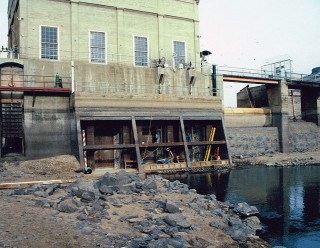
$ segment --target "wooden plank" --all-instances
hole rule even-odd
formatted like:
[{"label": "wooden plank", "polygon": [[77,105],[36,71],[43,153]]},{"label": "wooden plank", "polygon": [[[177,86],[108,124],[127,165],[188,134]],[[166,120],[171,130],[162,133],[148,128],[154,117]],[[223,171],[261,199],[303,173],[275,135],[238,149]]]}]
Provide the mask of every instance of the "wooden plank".
[{"label": "wooden plank", "polygon": [[187,145],[190,146],[197,146],[212,145],[219,145],[226,144],[226,141],[224,140],[220,141],[204,141],[188,142]]},{"label": "wooden plank", "polygon": [[136,156],[138,165],[138,169],[139,173],[142,173],[143,171],[141,157],[139,145],[138,135],[137,131],[137,127],[135,117],[132,117],[132,126],[134,138],[136,152]]},{"label": "wooden plank", "polygon": [[184,146],[184,143],[182,142],[168,142],[166,143],[150,143],[140,144],[138,145],[142,148],[153,147],[161,147],[176,146]]},{"label": "wooden plank", "polygon": [[9,189],[21,187],[27,187],[35,185],[44,185],[57,184],[61,184],[72,183],[76,181],[76,179],[63,179],[61,180],[50,180],[32,181],[23,182],[7,183],[0,183],[0,189]]},{"label": "wooden plank", "polygon": [[[135,148],[137,144],[118,144],[116,145],[88,145],[84,147],[83,148],[84,151],[89,151],[89,150],[93,151],[100,150],[105,150],[122,149]],[[137,145],[141,148],[154,147],[167,147],[172,146],[170,147],[179,146],[184,146],[184,142],[170,142],[166,143],[157,143],[139,144]],[[204,141],[190,142],[186,142],[187,146],[198,146],[213,145],[217,145],[226,144],[226,141],[222,140],[224,141]]]},{"label": "wooden plank", "polygon": [[134,144],[119,144],[113,145],[109,144],[111,145],[88,145],[84,147],[83,148],[84,151],[90,151],[106,150],[123,149],[131,148],[135,148],[137,146]]},{"label": "wooden plank", "polygon": [[232,164],[232,158],[230,152],[230,147],[227,139],[226,138],[226,130],[224,122],[224,120],[223,118],[221,123],[222,123],[223,136],[226,140],[226,146],[228,159],[228,163]]},{"label": "wooden plank", "polygon": [[[156,143],[140,144],[138,145],[142,148],[151,147],[164,147],[173,146],[171,147],[178,146],[184,146],[184,142],[169,142],[165,143]],[[202,141],[190,142],[186,142],[187,146],[197,146],[214,145],[219,145],[226,144],[226,141],[224,140],[220,141]]]},{"label": "wooden plank", "polygon": [[[131,112],[126,108],[117,108],[111,110],[107,113],[105,112],[101,112],[101,108],[82,108],[77,111],[82,113],[80,117],[81,121],[84,120],[90,120],[88,121],[97,120],[131,120],[131,116],[113,116],[119,114],[120,111],[126,111],[127,113]],[[208,109],[202,109],[200,110],[192,110],[194,111],[189,110],[189,112],[185,110],[180,110],[180,112],[173,112],[171,117],[167,115],[163,116],[153,116],[151,120],[180,120],[175,116],[183,111],[184,115],[183,120],[222,120],[221,114],[221,110],[217,111],[219,113],[212,112],[212,110],[208,111]],[[138,120],[150,120],[150,115],[159,115],[159,112],[152,113],[148,108],[144,113],[139,113],[140,116],[135,119]],[[143,115],[148,115],[144,117]]]},{"label": "wooden plank", "polygon": [[95,127],[93,126],[88,126],[86,129],[86,144],[89,145],[95,145],[95,141],[94,132]]},{"label": "wooden plank", "polygon": [[185,153],[186,157],[185,155],[186,163],[188,168],[191,167],[190,156],[188,147],[187,143],[185,130],[183,117],[181,115],[180,118],[180,125],[182,137],[185,151]]}]

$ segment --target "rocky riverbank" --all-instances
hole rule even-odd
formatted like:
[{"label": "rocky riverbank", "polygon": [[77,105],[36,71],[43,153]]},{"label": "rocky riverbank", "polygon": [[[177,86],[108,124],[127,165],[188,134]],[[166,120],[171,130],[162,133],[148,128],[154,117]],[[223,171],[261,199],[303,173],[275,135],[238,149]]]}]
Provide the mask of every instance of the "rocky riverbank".
[{"label": "rocky riverbank", "polygon": [[271,247],[266,243],[255,234],[261,229],[257,209],[245,203],[239,203],[234,205],[217,201],[214,195],[202,196],[178,181],[171,182],[158,176],[150,176],[143,181],[139,176],[121,172],[117,174],[107,173],[98,180],[81,180],[69,185],[46,185],[0,191],[1,196],[0,227],[0,247],[135,247]]},{"label": "rocky riverbank", "polygon": [[320,165],[320,150],[303,152],[281,153],[273,153],[261,156],[252,157],[248,157],[240,156],[233,158],[233,162],[237,167],[242,166],[297,166],[316,165]]},{"label": "rocky riverbank", "polygon": [[[234,205],[217,201],[214,195],[202,196],[178,181],[172,182],[157,176],[151,176],[142,181],[137,175],[122,173],[116,175],[106,174],[100,178],[89,175],[78,174],[74,172],[80,166],[73,156],[59,156],[53,158],[31,161],[13,161],[0,164],[0,172],[1,182],[14,182],[57,179],[73,179],[78,181],[72,184],[64,185],[41,185],[11,190],[0,190],[0,247],[151,247],[271,247],[256,235],[261,228],[256,209],[244,203]],[[320,164],[320,151],[284,154],[277,153],[256,157],[245,158],[241,157],[234,159],[235,166],[287,166]]]}]

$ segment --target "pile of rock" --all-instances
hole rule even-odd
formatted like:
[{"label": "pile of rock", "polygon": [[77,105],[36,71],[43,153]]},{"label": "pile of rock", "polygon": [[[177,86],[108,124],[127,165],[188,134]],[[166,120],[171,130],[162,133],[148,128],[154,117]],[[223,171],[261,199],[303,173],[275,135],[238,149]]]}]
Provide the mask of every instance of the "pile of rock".
[{"label": "pile of rock", "polygon": [[35,186],[27,188],[14,190],[11,194],[20,195],[33,195],[37,206],[45,208],[53,208],[59,214],[73,216],[76,221],[75,228],[79,229],[83,235],[90,235],[97,245],[104,247],[207,247],[215,245],[223,245],[227,247],[237,247],[259,241],[260,247],[270,247],[256,236],[256,230],[261,230],[260,221],[256,216],[259,210],[245,203],[231,204],[227,202],[223,203],[217,201],[214,195],[202,196],[178,181],[171,182],[158,176],[151,176],[142,181],[139,176],[122,172],[117,174],[111,174],[107,173],[97,181],[80,181],[67,186],[60,185],[48,186]]}]

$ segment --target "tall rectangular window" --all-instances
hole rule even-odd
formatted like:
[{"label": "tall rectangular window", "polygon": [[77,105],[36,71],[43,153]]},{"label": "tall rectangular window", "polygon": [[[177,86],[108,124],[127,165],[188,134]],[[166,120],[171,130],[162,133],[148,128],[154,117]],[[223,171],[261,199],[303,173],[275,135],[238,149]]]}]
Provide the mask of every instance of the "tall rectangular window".
[{"label": "tall rectangular window", "polygon": [[97,32],[91,31],[90,34],[90,61],[96,63],[105,63],[106,61],[106,41],[105,36],[106,38],[105,32]]},{"label": "tall rectangular window", "polygon": [[139,37],[135,36],[134,38],[135,52],[135,64],[136,66],[140,66],[147,67],[148,65],[148,39],[145,37]]},{"label": "tall rectangular window", "polygon": [[185,64],[186,57],[185,54],[185,42],[176,41],[175,40],[173,45],[174,47],[174,65],[175,68],[179,68],[180,63],[181,64]]},{"label": "tall rectangular window", "polygon": [[56,27],[51,27],[41,26],[41,58],[44,59],[58,60],[58,28]]}]

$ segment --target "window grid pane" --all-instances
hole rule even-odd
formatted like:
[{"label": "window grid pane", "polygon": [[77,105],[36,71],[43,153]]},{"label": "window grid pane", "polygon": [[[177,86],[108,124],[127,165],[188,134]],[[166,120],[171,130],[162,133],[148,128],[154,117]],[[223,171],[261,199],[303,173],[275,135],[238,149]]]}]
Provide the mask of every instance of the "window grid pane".
[{"label": "window grid pane", "polygon": [[138,66],[142,66],[147,67],[148,65],[148,43],[147,38],[143,37],[135,37],[135,65]]},{"label": "window grid pane", "polygon": [[174,41],[174,52],[176,55],[175,59],[174,60],[174,64],[175,68],[179,68],[179,64],[184,64],[185,62],[185,42],[182,42]]},{"label": "window grid pane", "polygon": [[103,32],[90,32],[90,48],[91,58],[91,62],[100,63],[105,63],[105,33]]},{"label": "window grid pane", "polygon": [[44,59],[48,59],[57,60],[58,58],[58,45],[57,32],[57,28],[53,27],[41,27],[41,58]]}]

